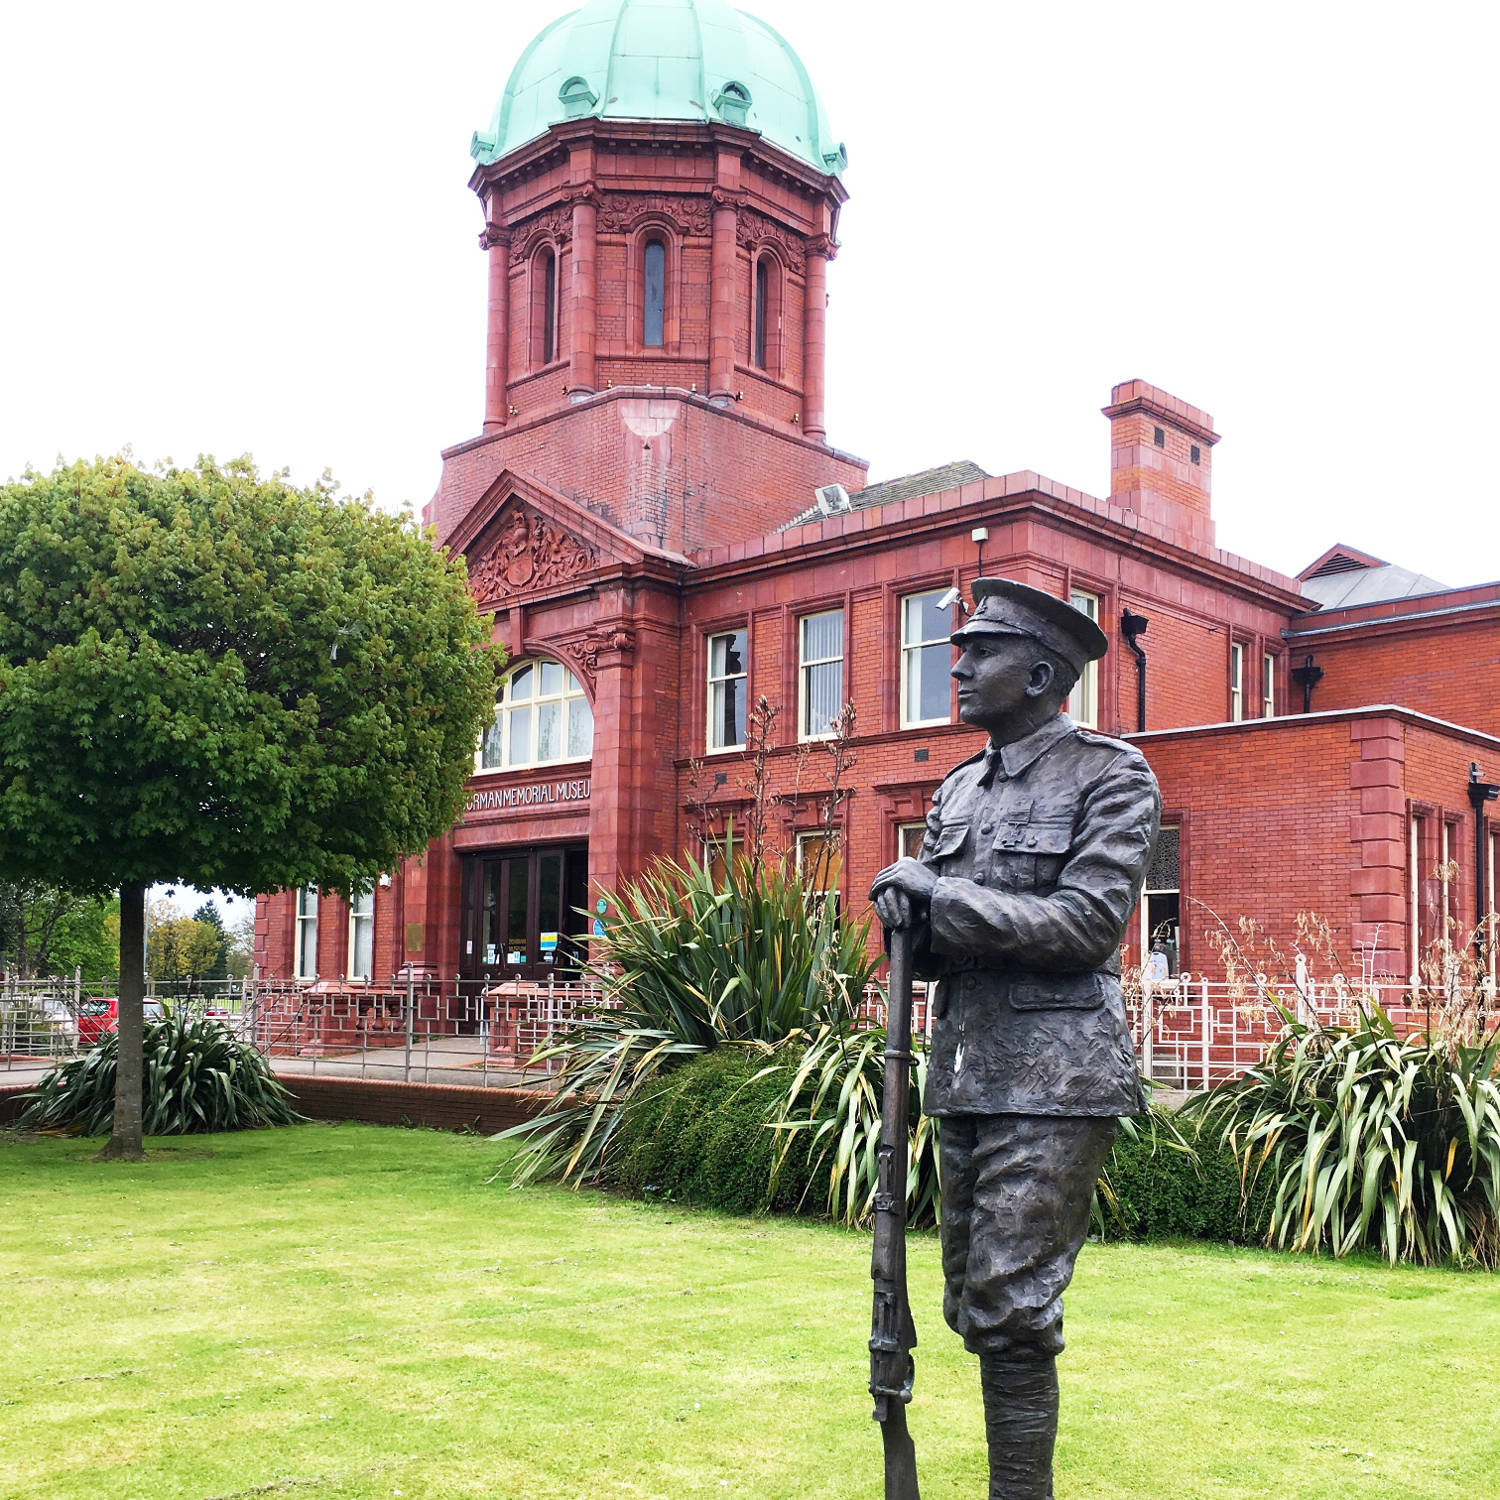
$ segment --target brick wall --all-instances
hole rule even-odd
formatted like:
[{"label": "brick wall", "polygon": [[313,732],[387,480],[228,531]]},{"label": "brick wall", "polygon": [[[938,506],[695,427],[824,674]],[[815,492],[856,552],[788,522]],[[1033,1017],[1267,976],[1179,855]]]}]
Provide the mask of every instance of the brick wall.
[{"label": "brick wall", "polygon": [[[615,389],[565,411],[446,452],[441,483],[429,514],[443,540],[461,523],[504,469],[530,476],[649,543],[681,553],[768,533],[811,505],[815,487],[837,482],[854,491],[866,484],[864,462],[802,438],[788,422],[779,429],[738,409],[720,410],[709,405],[705,395],[663,397]],[[655,373],[675,381],[680,373],[665,367]]]},{"label": "brick wall", "polygon": [[[392,1125],[414,1125],[453,1131],[470,1129],[491,1135],[532,1117],[540,1108],[544,1098],[533,1091],[343,1079],[282,1076],[297,1110],[311,1119],[333,1121],[354,1121]],[[20,1100],[25,1088],[0,1088],[0,1128],[14,1123],[20,1112]]]},{"label": "brick wall", "polygon": [[545,1097],[532,1091],[364,1080],[286,1076],[281,1080],[289,1089],[295,1109],[312,1119],[334,1121],[354,1121],[392,1125],[413,1125],[454,1131],[468,1129],[491,1135],[534,1116],[540,1109]]},{"label": "brick wall", "polygon": [[[1297,666],[1311,653],[1324,675],[1312,694],[1314,710],[1330,710],[1386,701],[1500,736],[1500,610],[1481,611],[1472,617],[1450,616],[1403,623],[1374,620],[1359,631],[1331,636],[1313,635],[1288,642],[1290,664]],[[1301,689],[1292,690],[1300,703]]]}]

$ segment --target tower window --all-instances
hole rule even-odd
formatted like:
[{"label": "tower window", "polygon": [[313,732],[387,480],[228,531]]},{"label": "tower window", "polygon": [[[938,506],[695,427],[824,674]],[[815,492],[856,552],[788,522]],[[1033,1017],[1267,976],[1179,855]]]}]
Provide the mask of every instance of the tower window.
[{"label": "tower window", "polygon": [[769,269],[767,260],[763,257],[757,261],[755,269],[754,304],[753,357],[756,367],[765,368],[767,363],[767,320],[769,293]]},{"label": "tower window", "polygon": [[781,342],[781,307],[783,276],[780,264],[771,254],[765,252],[754,260],[751,288],[750,352],[753,365],[777,377],[782,373],[783,353]]},{"label": "tower window", "polygon": [[1195,444],[1190,446],[1190,460],[1195,466],[1201,463],[1201,448]]},{"label": "tower window", "polygon": [[540,362],[547,365],[557,358],[557,294],[558,282],[556,253],[550,248],[544,248],[540,254],[538,262],[540,301],[541,299],[539,341]]},{"label": "tower window", "polygon": [[643,266],[643,345],[647,347],[659,347],[663,345],[666,284],[666,250],[663,241],[654,238],[647,241],[644,247]]},{"label": "tower window", "polygon": [[1161,427],[1157,426],[1153,428],[1153,438],[1155,446],[1164,448],[1165,444],[1165,432]]}]

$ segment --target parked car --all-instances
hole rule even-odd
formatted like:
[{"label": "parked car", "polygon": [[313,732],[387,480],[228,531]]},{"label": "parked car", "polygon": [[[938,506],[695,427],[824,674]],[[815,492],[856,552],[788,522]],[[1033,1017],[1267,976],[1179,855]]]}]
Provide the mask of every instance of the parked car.
[{"label": "parked car", "polygon": [[[78,1038],[80,1046],[96,1045],[107,1033],[117,1030],[118,1025],[118,997],[83,1000],[78,1009]],[[144,1015],[147,1020],[160,1019],[165,1013],[161,1002],[147,998],[144,1002]]]}]

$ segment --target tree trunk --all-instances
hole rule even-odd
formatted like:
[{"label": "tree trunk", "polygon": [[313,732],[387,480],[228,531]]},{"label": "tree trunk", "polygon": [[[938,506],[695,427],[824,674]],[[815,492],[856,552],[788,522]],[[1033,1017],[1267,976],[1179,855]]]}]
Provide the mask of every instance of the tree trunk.
[{"label": "tree trunk", "polygon": [[120,889],[120,965],[118,1007],[118,1045],[115,1102],[111,1137],[97,1159],[139,1161],[144,1159],[142,1132],[143,1086],[143,1016],[145,945],[145,883],[126,883]]}]

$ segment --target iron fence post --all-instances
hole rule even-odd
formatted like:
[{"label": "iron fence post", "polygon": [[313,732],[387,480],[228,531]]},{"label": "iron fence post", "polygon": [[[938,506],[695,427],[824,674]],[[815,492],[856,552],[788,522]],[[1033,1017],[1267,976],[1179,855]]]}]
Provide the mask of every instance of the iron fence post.
[{"label": "iron fence post", "polygon": [[404,1028],[405,1033],[404,1044],[404,1063],[403,1078],[408,1084],[411,1080],[411,1059],[413,1039],[414,1003],[414,972],[408,963],[406,981]]}]

